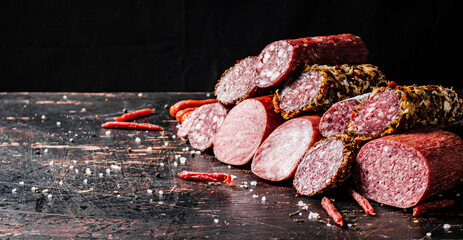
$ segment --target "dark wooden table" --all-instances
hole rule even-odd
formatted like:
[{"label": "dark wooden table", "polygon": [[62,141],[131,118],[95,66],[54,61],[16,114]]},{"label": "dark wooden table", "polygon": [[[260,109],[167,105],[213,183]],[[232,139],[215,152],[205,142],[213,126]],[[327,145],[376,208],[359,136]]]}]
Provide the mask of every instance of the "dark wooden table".
[{"label": "dark wooden table", "polygon": [[[242,239],[372,238],[413,239],[428,238],[427,233],[432,238],[463,239],[463,216],[461,188],[453,189],[437,197],[456,199],[456,206],[450,209],[427,214],[420,217],[412,217],[410,211],[384,206],[373,203],[377,216],[367,216],[354,201],[342,191],[331,194],[336,206],[345,218],[345,227],[336,226],[320,206],[320,197],[309,198],[297,195],[290,182],[273,183],[259,179],[250,172],[249,167],[232,167],[218,162],[210,152],[196,153],[186,141],[175,137],[177,123],[169,115],[165,107],[183,99],[203,99],[208,97],[207,93],[0,93],[0,238],[124,238],[181,239],[185,238]],[[100,128],[101,124],[121,114],[124,109],[131,111],[148,107],[157,109],[154,114],[136,121],[159,124],[165,128],[165,132],[155,131],[111,130]],[[234,187],[181,180],[176,174],[185,171],[225,172],[236,176]],[[311,221],[307,218],[310,212],[320,213],[320,220]],[[301,210],[301,203],[307,204],[309,210]],[[299,210],[302,214],[288,215]],[[444,224],[449,224],[450,228],[444,228]]]}]

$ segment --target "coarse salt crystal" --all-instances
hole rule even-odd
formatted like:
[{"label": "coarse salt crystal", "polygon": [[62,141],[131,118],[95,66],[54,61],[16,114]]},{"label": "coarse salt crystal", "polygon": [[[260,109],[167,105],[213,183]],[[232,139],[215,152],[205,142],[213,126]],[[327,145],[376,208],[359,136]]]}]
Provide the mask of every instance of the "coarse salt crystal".
[{"label": "coarse salt crystal", "polygon": [[47,197],[48,199],[52,199],[53,195],[52,194],[48,194]]},{"label": "coarse salt crystal", "polygon": [[264,195],[261,199],[262,202],[265,202],[266,201],[266,197]]},{"label": "coarse salt crystal", "polygon": [[256,194],[252,195],[254,199],[255,198],[258,198],[258,195],[254,195]]},{"label": "coarse salt crystal", "polygon": [[451,227],[450,224],[444,224],[443,227],[445,229],[449,229]]},{"label": "coarse salt crystal", "polygon": [[45,120],[47,118],[45,117],[47,116],[43,115],[42,114],[41,119]]},{"label": "coarse salt crystal", "polygon": [[164,163],[162,162],[160,163],[159,164],[160,167],[164,167]]},{"label": "coarse salt crystal", "polygon": [[141,139],[138,137],[136,137],[135,140],[136,143],[141,143]]},{"label": "coarse salt crystal", "polygon": [[428,237],[431,237],[432,233],[430,232],[426,233],[427,238]]},{"label": "coarse salt crystal", "polygon": [[58,186],[63,186],[63,181],[62,180],[58,183],[60,185]]},{"label": "coarse salt crystal", "polygon": [[15,189],[12,189],[12,193],[14,194],[17,193],[17,188],[13,188]]},{"label": "coarse salt crystal", "polygon": [[103,178],[104,174],[102,173],[97,174],[99,175],[99,178]]},{"label": "coarse salt crystal", "polygon": [[218,223],[219,221],[219,219],[214,219],[214,223]]},{"label": "coarse salt crystal", "polygon": [[148,151],[152,151],[152,147],[148,147],[147,150]]},{"label": "coarse salt crystal", "polygon": [[319,214],[315,212],[310,212],[308,216],[308,219],[313,220],[315,220],[319,218]]},{"label": "coarse salt crystal", "polygon": [[178,165],[177,161],[176,163],[175,161],[173,164],[174,167],[177,167]]},{"label": "coarse salt crystal", "polygon": [[87,175],[91,175],[92,173],[91,169],[90,168],[86,168],[85,172]]},{"label": "coarse salt crystal", "polygon": [[83,182],[84,185],[87,185],[88,184],[88,180],[86,179],[84,179]]},{"label": "coarse salt crystal", "polygon": [[121,169],[121,167],[117,165],[113,164],[112,163],[111,168],[112,170],[116,171],[120,171]]},{"label": "coarse salt crystal", "polygon": [[348,227],[352,227],[352,224],[350,223],[347,224]]},{"label": "coarse salt crystal", "polygon": [[108,129],[105,133],[105,135],[109,136],[111,133],[110,129],[109,131]]},{"label": "coarse salt crystal", "polygon": [[256,186],[257,185],[257,181],[251,181],[250,184],[252,186]]},{"label": "coarse salt crystal", "polygon": [[67,98],[67,95],[63,95],[62,99],[63,98],[65,100],[67,100],[68,96]]},{"label": "coarse salt crystal", "polygon": [[183,165],[184,165],[187,159],[186,157],[180,157],[179,160],[180,160],[180,164]]},{"label": "coarse salt crystal", "polygon": [[109,175],[111,171],[111,169],[107,168],[106,171],[107,174]]},{"label": "coarse salt crystal", "polygon": [[138,93],[137,95],[138,97],[142,97],[143,95],[143,93]]},{"label": "coarse salt crystal", "polygon": [[53,160],[48,163],[50,164],[48,165],[53,166],[54,162]]},{"label": "coarse salt crystal", "polygon": [[168,146],[169,143],[168,142],[164,142],[164,146]]},{"label": "coarse salt crystal", "polygon": [[201,151],[197,150],[195,152],[196,155],[200,155],[201,153]]},{"label": "coarse salt crystal", "polygon": [[163,195],[165,193],[161,190],[159,190],[158,193],[159,195]]},{"label": "coarse salt crystal", "polygon": [[153,192],[151,189],[147,189],[147,194],[151,195]]},{"label": "coarse salt crystal", "polygon": [[38,188],[36,187],[31,187],[31,191],[35,193]]}]

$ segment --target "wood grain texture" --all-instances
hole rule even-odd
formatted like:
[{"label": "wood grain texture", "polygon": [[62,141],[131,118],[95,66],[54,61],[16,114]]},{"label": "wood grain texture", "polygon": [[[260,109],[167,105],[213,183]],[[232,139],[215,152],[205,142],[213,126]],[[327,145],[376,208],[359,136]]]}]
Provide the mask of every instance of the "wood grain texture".
[{"label": "wood grain texture", "polygon": [[[462,186],[446,192],[440,197],[455,199],[455,207],[413,218],[410,209],[403,210],[372,203],[377,216],[368,216],[342,189],[327,196],[336,199],[334,203],[345,219],[345,227],[335,226],[320,205],[321,196],[310,198],[296,195],[290,181],[273,183],[260,179],[251,173],[249,167],[230,167],[217,161],[209,151],[199,154],[191,154],[192,147],[185,140],[173,137],[177,130],[175,121],[169,114],[164,104],[171,105],[179,100],[210,98],[204,93],[0,93],[0,238],[124,238],[182,239],[187,238],[237,239],[374,238],[424,238],[428,232],[434,238],[463,239]],[[124,109],[131,111],[144,108],[156,108],[155,112],[150,116],[134,120],[162,125],[166,131],[140,131],[116,129],[103,129],[99,125],[122,114]],[[184,171],[223,172],[236,176],[234,188],[225,184],[213,185],[202,182],[185,181],[177,177],[177,173]],[[308,212],[318,212],[322,218],[315,221],[308,220]],[[308,205],[308,210],[303,210],[297,205],[300,200]],[[289,218],[289,214],[301,209],[301,214]],[[177,155],[187,158],[183,165]],[[443,224],[450,224],[450,229],[444,229]],[[240,187],[245,181],[248,187]],[[250,184],[256,180],[256,187]]]}]

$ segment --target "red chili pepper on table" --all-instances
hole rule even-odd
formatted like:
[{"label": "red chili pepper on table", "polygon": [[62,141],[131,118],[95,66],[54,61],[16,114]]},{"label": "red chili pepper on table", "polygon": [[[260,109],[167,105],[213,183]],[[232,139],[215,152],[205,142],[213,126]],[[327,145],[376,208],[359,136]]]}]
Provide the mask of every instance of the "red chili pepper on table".
[{"label": "red chili pepper on table", "polygon": [[398,85],[393,81],[391,81],[387,83],[387,86],[391,87],[395,87]]},{"label": "red chili pepper on table", "polygon": [[367,199],[358,193],[353,190],[349,188],[348,191],[349,193],[357,202],[364,210],[367,214],[374,215],[375,215],[373,207],[371,205]]},{"label": "red chili pepper on table", "polygon": [[170,115],[173,117],[175,117],[177,112],[182,109],[188,108],[191,107],[198,107],[204,105],[204,104],[213,103],[217,102],[217,99],[213,98],[214,99],[196,100],[183,100],[176,103],[170,107]]},{"label": "red chili pepper on table", "polygon": [[108,122],[103,124],[100,126],[107,128],[127,129],[142,130],[162,130],[164,129],[160,126],[153,124],[146,123],[126,122]]},{"label": "red chili pepper on table", "polygon": [[185,180],[199,181],[212,182],[219,182],[226,183],[231,185],[231,178],[229,174],[221,173],[209,173],[191,172],[183,171],[185,172],[180,172],[178,175],[179,177]]},{"label": "red chili pepper on table", "polygon": [[127,113],[121,116],[116,117],[115,120],[115,121],[122,122],[130,120],[135,118],[147,116],[151,114],[154,110],[155,109],[142,109],[133,112]]},{"label": "red chili pepper on table", "polygon": [[343,226],[343,219],[341,215],[337,210],[330,200],[326,197],[323,197],[322,201],[321,202],[322,207],[325,209],[328,214],[332,217],[336,224]]},{"label": "red chili pepper on table", "polygon": [[180,110],[176,113],[175,117],[177,121],[177,122],[182,123],[184,118],[183,119],[183,115],[184,115],[196,109],[198,107],[191,107],[187,108]]},{"label": "red chili pepper on table", "polygon": [[438,210],[440,209],[452,207],[454,205],[454,201],[449,199],[441,199],[443,200],[438,200],[430,202],[424,203],[413,208],[413,216],[415,217],[420,215],[426,212]]}]

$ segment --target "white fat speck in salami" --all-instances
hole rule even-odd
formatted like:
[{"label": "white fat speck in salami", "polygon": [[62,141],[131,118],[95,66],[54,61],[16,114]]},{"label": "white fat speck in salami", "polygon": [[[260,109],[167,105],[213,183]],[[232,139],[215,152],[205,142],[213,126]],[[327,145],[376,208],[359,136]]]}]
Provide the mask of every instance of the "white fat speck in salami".
[{"label": "white fat speck in salami", "polygon": [[309,103],[318,93],[320,89],[320,85],[322,81],[322,76],[316,71],[308,71],[303,73],[297,78],[284,87],[281,92],[280,99],[279,107],[285,111],[293,111],[303,107]]},{"label": "white fat speck in salami", "polygon": [[233,104],[242,100],[253,94],[253,93],[257,88],[255,81],[255,67],[256,57],[247,57],[239,62],[231,68],[224,73],[219,81],[216,86],[215,93],[219,102],[225,104]]},{"label": "white fat speck in salami", "polygon": [[259,147],[252,161],[251,169],[254,174],[264,179],[272,181],[280,181],[292,177],[297,166],[306,151],[316,142],[320,139],[320,134],[318,130],[318,125],[320,120],[320,116],[313,115],[315,116],[304,116],[292,119],[282,124],[271,133]]},{"label": "white fat speck in salami", "polygon": [[319,142],[310,149],[307,152],[302,159],[296,171],[294,179],[294,186],[300,194],[310,196],[318,193],[329,187],[331,180],[335,178],[344,161],[344,154],[345,145],[341,140],[335,139],[327,139]]},{"label": "white fat speck in salami", "polygon": [[367,136],[373,136],[389,126],[389,125],[394,119],[397,115],[400,108],[400,104],[398,96],[392,90],[387,90],[373,95],[371,98],[366,101],[357,109],[356,113],[352,116],[352,120],[350,124],[353,126],[353,130],[355,134]]},{"label": "white fat speck in salami", "polygon": [[192,126],[188,134],[188,138],[191,146],[202,151],[211,147],[213,142],[214,137],[216,133],[222,122],[217,119],[223,119],[227,114],[228,110],[220,103],[213,103],[211,104],[207,104],[202,106],[197,109],[200,113],[198,117],[193,120]]},{"label": "white fat speck in salami", "polygon": [[390,135],[370,141],[362,147],[357,156],[354,166],[354,185],[362,195],[377,202],[396,207],[403,208],[412,207],[430,197],[436,195],[457,185],[463,177],[463,140],[455,134],[439,129],[421,129],[405,133]]},{"label": "white fat speck in salami", "polygon": [[213,145],[214,154],[218,160],[231,165],[241,165],[245,164],[251,160],[262,141],[278,126],[284,121],[278,114],[273,111],[272,95],[265,96],[246,100],[231,109],[221,125],[214,138]]},{"label": "white fat speck in salami", "polygon": [[362,95],[357,96],[338,102],[331,106],[323,115],[320,121],[320,133],[325,137],[335,136],[347,133],[348,126],[355,107],[367,99],[372,93],[367,93]]}]

